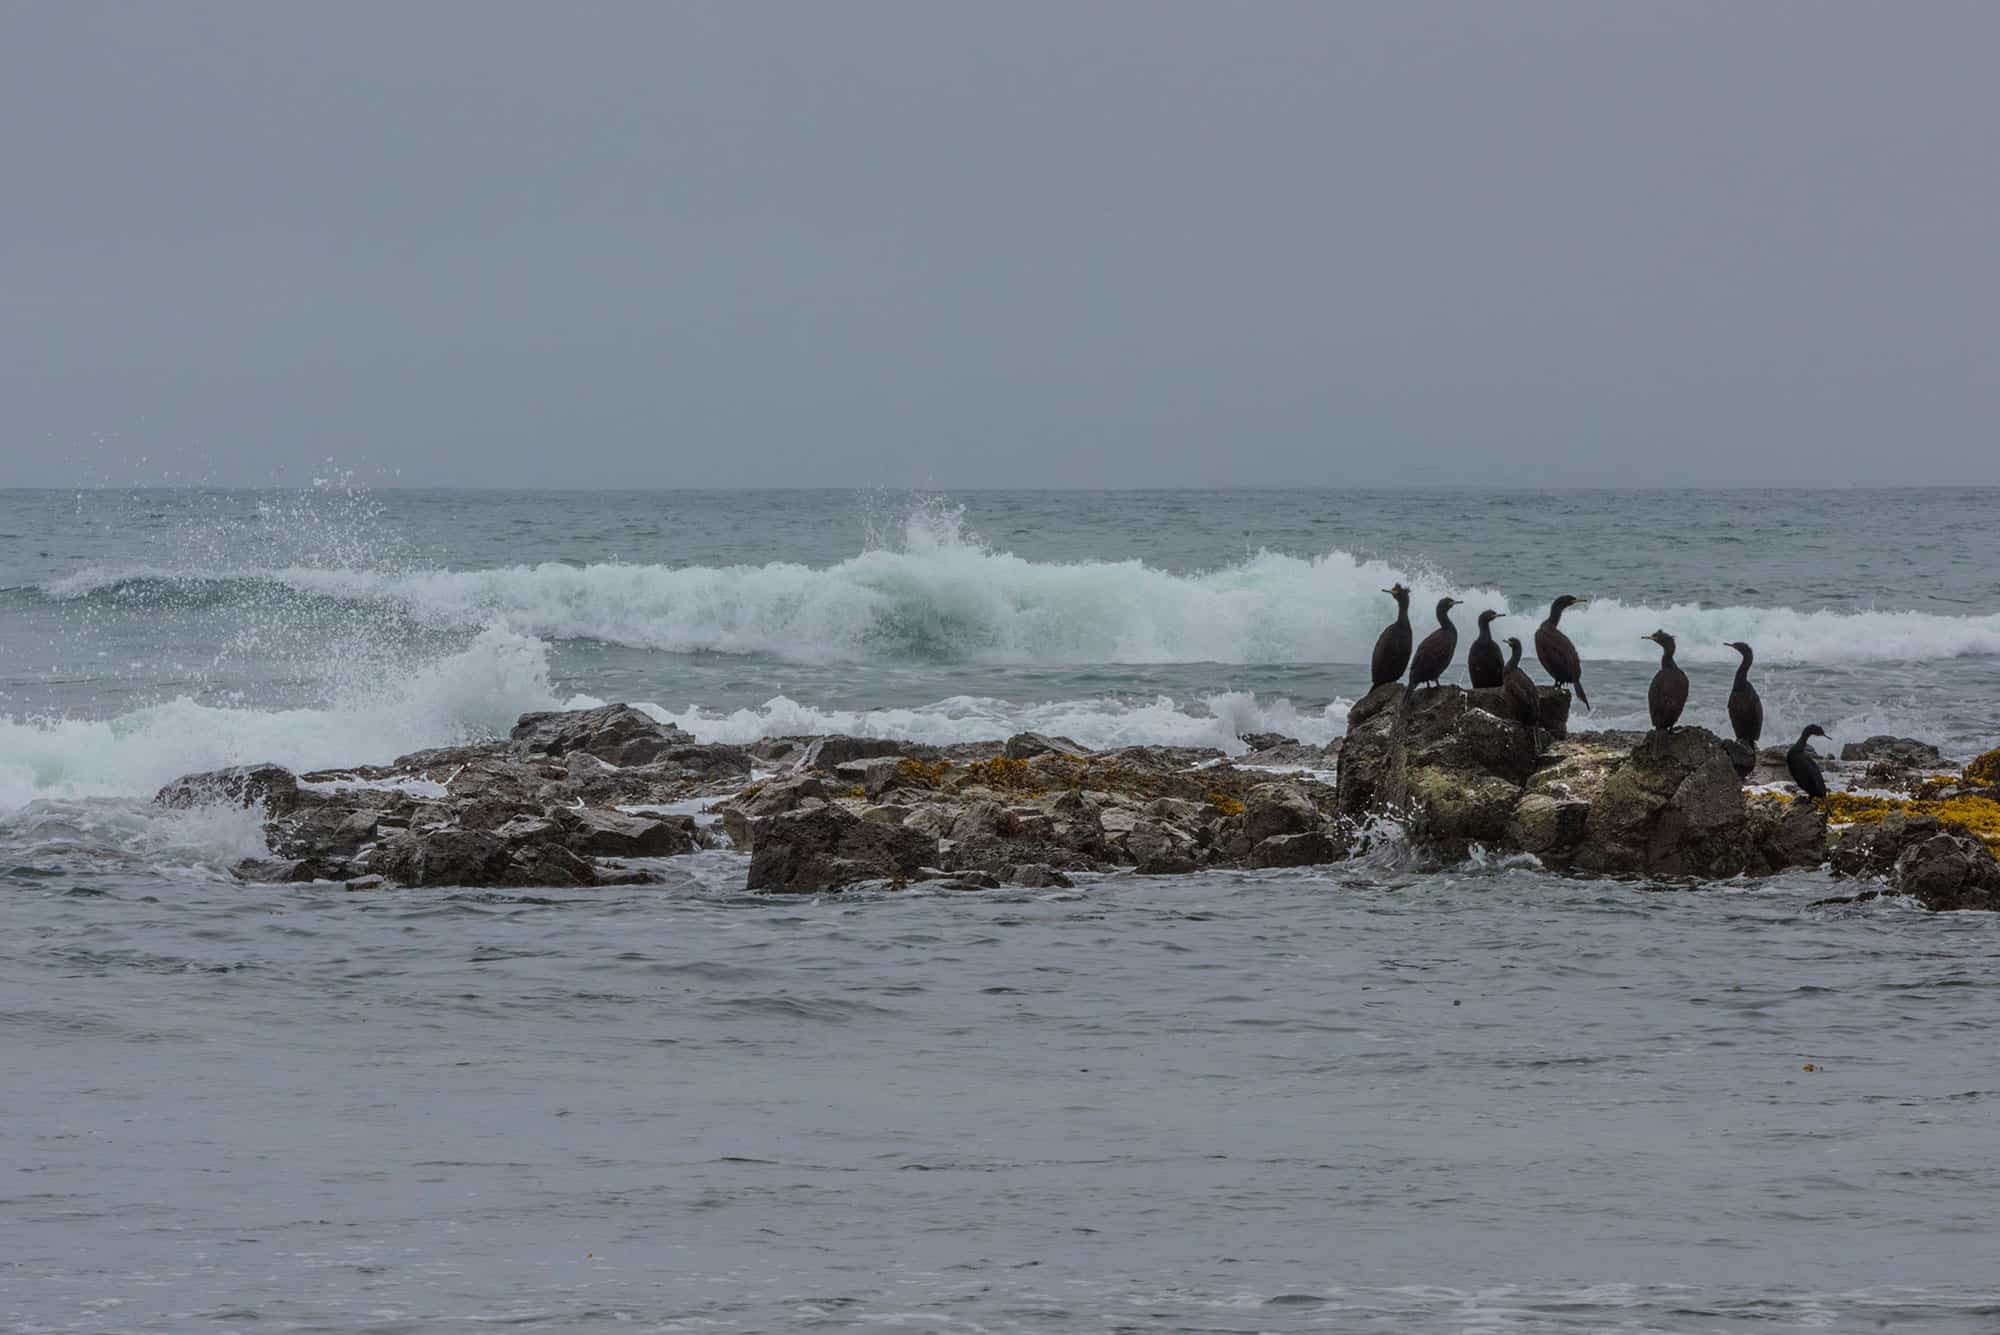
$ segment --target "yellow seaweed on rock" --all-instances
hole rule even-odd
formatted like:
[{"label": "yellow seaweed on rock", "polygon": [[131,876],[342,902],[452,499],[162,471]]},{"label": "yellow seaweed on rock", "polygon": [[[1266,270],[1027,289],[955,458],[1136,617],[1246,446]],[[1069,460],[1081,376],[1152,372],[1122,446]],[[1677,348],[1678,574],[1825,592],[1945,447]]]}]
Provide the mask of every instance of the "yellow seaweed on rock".
[{"label": "yellow seaweed on rock", "polygon": [[1983,754],[1966,766],[1963,777],[1967,786],[1991,786],[2000,785],[2000,748],[1996,748]]},{"label": "yellow seaweed on rock", "polygon": [[1834,824],[1875,823],[1894,813],[1933,817],[1949,828],[1978,838],[2000,853],[2000,802],[1982,796],[1962,795],[1941,799],[1908,800],[1834,792],[1824,799],[1829,821]]}]

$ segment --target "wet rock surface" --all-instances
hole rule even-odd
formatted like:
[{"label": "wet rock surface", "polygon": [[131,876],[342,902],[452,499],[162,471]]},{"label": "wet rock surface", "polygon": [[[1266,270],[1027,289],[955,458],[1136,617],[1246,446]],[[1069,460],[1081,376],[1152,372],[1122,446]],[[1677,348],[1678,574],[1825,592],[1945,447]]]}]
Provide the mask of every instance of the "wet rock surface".
[{"label": "wet rock surface", "polygon": [[[421,751],[385,765],[298,775],[268,764],[190,775],[159,790],[161,805],[229,804],[263,808],[270,856],[241,863],[237,875],[260,884],[343,881],[353,886],[587,886],[643,882],[656,874],[647,862],[723,845],[748,854],[747,889],[800,894],[865,883],[1064,887],[1079,873],[1178,874],[1212,867],[1287,868],[1338,862],[1366,843],[1359,833],[1393,821],[1419,856],[1456,860],[1476,849],[1530,853],[1551,870],[1615,876],[1710,879],[1829,864],[1838,875],[1873,878],[1939,909],[1999,906],[2000,756],[1984,757],[1960,775],[1925,775],[1913,800],[1837,793],[1822,804],[1744,788],[1744,753],[1700,727],[1661,733],[1567,732],[1567,694],[1544,687],[1545,727],[1532,736],[1511,718],[1500,692],[1446,686],[1409,693],[1392,683],[1356,702],[1340,744],[1316,748],[1276,734],[1242,739],[1253,750],[1233,762],[1211,748],[1131,747],[1094,753],[1068,738],[1028,734],[947,748],[848,736],[768,739],[749,748],[705,744],[629,705],[524,716],[506,740]],[[1849,769],[1924,754],[1907,739],[1871,739]]]}]

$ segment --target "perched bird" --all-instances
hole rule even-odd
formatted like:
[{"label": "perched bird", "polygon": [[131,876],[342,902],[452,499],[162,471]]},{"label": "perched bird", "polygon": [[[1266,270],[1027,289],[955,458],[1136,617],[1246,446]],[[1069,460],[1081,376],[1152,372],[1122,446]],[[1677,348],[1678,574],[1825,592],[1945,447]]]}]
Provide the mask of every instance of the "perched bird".
[{"label": "perched bird", "polygon": [[1380,633],[1374,647],[1372,659],[1372,686],[1377,687],[1401,679],[1411,657],[1413,634],[1408,613],[1410,590],[1397,582],[1391,588],[1383,590],[1395,599],[1398,609],[1397,619]]},{"label": "perched bird", "polygon": [[1755,750],[1760,739],[1763,722],[1761,699],[1749,680],[1749,674],[1754,658],[1751,646],[1743,642],[1731,642],[1726,646],[1736,650],[1742,657],[1727,702],[1727,709],[1735,738]]},{"label": "perched bird", "polygon": [[1568,607],[1584,604],[1588,601],[1571,595],[1564,595],[1554,600],[1548,616],[1535,631],[1534,643],[1538,661],[1559,686],[1572,687],[1588,711],[1591,707],[1580,680],[1581,668],[1580,659],[1574,645],[1558,626],[1562,615]]},{"label": "perched bird", "polygon": [[1811,724],[1805,728],[1787,754],[1787,767],[1794,782],[1803,792],[1808,799],[1824,798],[1827,794],[1825,780],[1809,741],[1810,737],[1826,735],[1821,725]]},{"label": "perched bird", "polygon": [[1512,717],[1523,725],[1531,753],[1537,753],[1539,748],[1537,733],[1540,719],[1540,692],[1519,664],[1523,648],[1518,638],[1508,637],[1506,641],[1511,651],[1504,670],[1501,689]]},{"label": "perched bird", "polygon": [[1505,615],[1489,609],[1481,612],[1477,620],[1478,634],[1468,653],[1467,667],[1470,684],[1476,688],[1491,688],[1502,686],[1504,671],[1501,652],[1490,631],[1490,621]]},{"label": "perched bird", "polygon": [[1649,716],[1657,741],[1677,723],[1685,707],[1689,691],[1689,680],[1686,674],[1675,662],[1675,639],[1661,628],[1643,638],[1654,642],[1662,648],[1661,664],[1649,687],[1648,696]]},{"label": "perched bird", "polygon": [[1410,662],[1409,683],[1411,689],[1423,682],[1435,686],[1454,659],[1458,633],[1448,616],[1450,609],[1459,603],[1448,595],[1438,601],[1436,612],[1439,628],[1428,634],[1418,647]]}]

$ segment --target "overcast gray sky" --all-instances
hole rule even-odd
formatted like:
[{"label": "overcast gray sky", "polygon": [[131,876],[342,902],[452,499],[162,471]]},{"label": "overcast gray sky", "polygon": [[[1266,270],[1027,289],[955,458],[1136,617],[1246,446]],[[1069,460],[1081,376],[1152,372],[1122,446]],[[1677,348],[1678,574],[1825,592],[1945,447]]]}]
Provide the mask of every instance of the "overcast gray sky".
[{"label": "overcast gray sky", "polygon": [[335,466],[372,485],[1241,486],[2000,483],[2000,78],[2000,5],[1977,3],[931,3],[0,3],[0,484],[294,483]]}]

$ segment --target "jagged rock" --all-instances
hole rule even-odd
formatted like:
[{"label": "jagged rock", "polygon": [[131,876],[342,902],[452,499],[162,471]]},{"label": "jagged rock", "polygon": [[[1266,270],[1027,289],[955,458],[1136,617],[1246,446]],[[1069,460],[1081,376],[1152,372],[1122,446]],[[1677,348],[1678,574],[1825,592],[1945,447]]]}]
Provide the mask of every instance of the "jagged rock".
[{"label": "jagged rock", "polygon": [[1818,867],[1828,857],[1828,827],[1825,813],[1818,805],[1808,802],[1762,800],[1748,804],[1746,872],[1753,875],[1770,875],[1789,867]]},{"label": "jagged rock", "polygon": [[1547,861],[1563,861],[1583,839],[1590,811],[1589,802],[1544,791],[1523,794],[1513,809],[1502,845],[1533,854]]},{"label": "jagged rock", "polygon": [[[1930,816],[1914,816],[1897,810],[1878,821],[1851,825],[1835,834],[1831,842],[1827,861],[1832,870],[1840,876],[1886,878],[1890,876],[1903,852],[1944,832],[1940,821]],[[1796,806],[1810,805],[1805,803],[1792,803]]]},{"label": "jagged rock", "polygon": [[298,781],[293,772],[276,765],[239,766],[182,776],[162,787],[155,796],[156,804],[171,809],[185,809],[203,805],[231,803],[245,807],[263,805],[270,816],[280,815],[296,807],[301,799]]},{"label": "jagged rock", "polygon": [[1901,738],[1884,734],[1871,736],[1859,742],[1846,743],[1841,749],[1840,760],[1888,762],[1900,768],[1939,767],[1944,763],[1942,755],[1934,745],[1910,738]]},{"label": "jagged rock", "polygon": [[1046,754],[1085,754],[1089,749],[1066,737],[1051,738],[1037,733],[1027,732],[1013,735],[1006,740],[1002,753],[1007,759],[1022,760]]},{"label": "jagged rock", "polygon": [[512,854],[508,842],[494,832],[450,829],[423,834],[405,833],[392,836],[378,845],[367,862],[369,871],[402,885],[423,887],[446,886],[474,887],[507,885]]},{"label": "jagged rock", "polygon": [[804,892],[836,888],[862,880],[910,878],[937,856],[938,843],[911,828],[864,821],[843,807],[829,804],[794,810],[760,818],[752,824],[752,852],[747,889]]},{"label": "jagged rock", "polygon": [[385,877],[378,875],[365,875],[346,880],[344,889],[351,891],[369,891],[387,888],[389,884]]},{"label": "jagged rock", "polygon": [[1255,733],[1239,734],[1238,740],[1242,741],[1251,752],[1271,751],[1281,747],[1300,745],[1299,739],[1274,732],[1259,732]]},{"label": "jagged rock", "polygon": [[1935,911],[1983,910],[2000,912],[2000,863],[1981,841],[1971,836],[1942,831],[1904,849],[1898,857],[1889,879],[1892,885]]},{"label": "jagged rock", "polygon": [[895,785],[901,775],[902,756],[882,756],[842,762],[833,769],[835,787],[851,786],[862,788],[866,796],[872,799],[878,798]]},{"label": "jagged rock", "polygon": [[897,757],[925,754],[929,749],[905,742],[888,739],[832,735],[813,739],[797,763],[798,768],[831,771],[850,761],[880,757]]},{"label": "jagged rock", "polygon": [[559,757],[580,751],[619,766],[643,765],[658,760],[671,749],[693,745],[693,739],[675,725],[661,723],[631,705],[615,704],[582,711],[528,713],[521,716],[509,737],[524,752]]},{"label": "jagged rock", "polygon": [[557,809],[548,819],[561,833],[561,843],[575,853],[620,857],[662,857],[694,850],[693,819],[634,815],[598,809]]},{"label": "jagged rock", "polygon": [[761,738],[745,749],[754,759],[772,766],[789,766],[796,763],[812,740],[810,737],[787,736]]},{"label": "jagged rock", "polygon": [[1347,851],[1344,845],[1325,831],[1315,831],[1275,835],[1258,842],[1251,850],[1247,860],[1249,866],[1259,868],[1294,867],[1330,863],[1342,859]]},{"label": "jagged rock", "polygon": [[940,889],[983,890],[999,889],[1002,883],[998,877],[988,872],[977,870],[967,870],[934,884]]},{"label": "jagged rock", "polygon": [[321,875],[322,868],[312,861],[300,859],[268,859],[247,858],[231,867],[231,873],[236,879],[255,884],[278,884],[301,883],[330,878]]},{"label": "jagged rock", "polygon": [[1607,779],[1592,804],[1583,839],[1570,861],[1578,869],[1607,873],[1643,873],[1665,876],[1729,876],[1741,872],[1748,863],[1748,816],[1740,780],[1719,739],[1704,729],[1690,727],[1673,729],[1657,744],[1642,741]]},{"label": "jagged rock", "polygon": [[751,841],[751,825],[756,819],[793,810],[808,804],[819,805],[831,797],[831,791],[818,775],[803,773],[786,778],[770,781],[718,805],[725,831],[738,848],[749,848]]},{"label": "jagged rock", "polygon": [[1254,845],[1272,837],[1316,830],[1321,823],[1320,814],[1309,797],[1296,785],[1284,783],[1264,783],[1251,788],[1243,799],[1243,835]]},{"label": "jagged rock", "polygon": [[1047,865],[1038,863],[1025,863],[1012,866],[1005,875],[1005,882],[1028,888],[1071,888],[1075,883],[1061,871]]},{"label": "jagged rock", "polygon": [[1125,835],[1124,846],[1133,859],[1136,869],[1143,874],[1176,874],[1193,870],[1198,862],[1198,846],[1189,835],[1166,824],[1151,820],[1142,820]]}]

